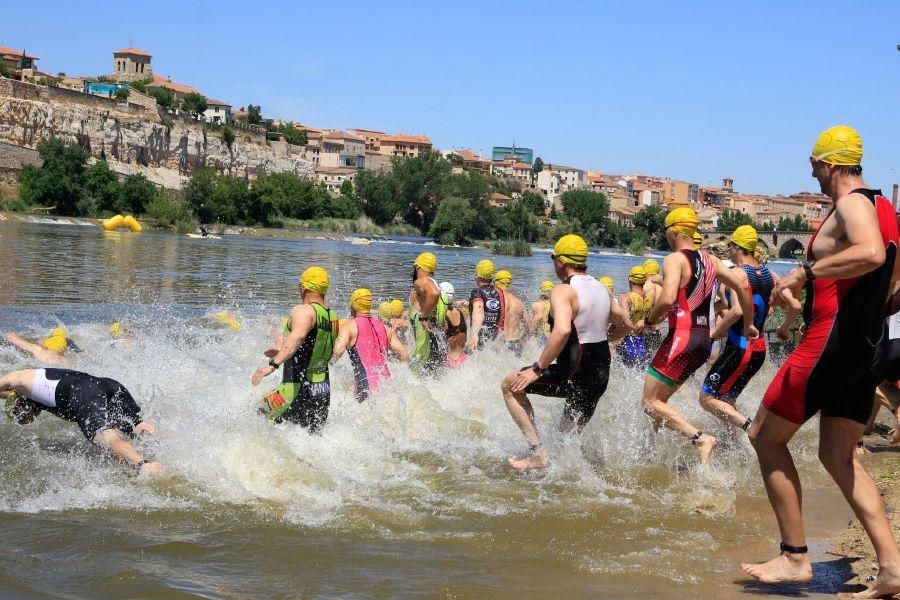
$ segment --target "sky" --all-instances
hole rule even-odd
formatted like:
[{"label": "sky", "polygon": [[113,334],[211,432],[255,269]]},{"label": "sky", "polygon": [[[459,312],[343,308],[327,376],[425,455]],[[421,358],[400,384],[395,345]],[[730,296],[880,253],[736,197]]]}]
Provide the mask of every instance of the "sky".
[{"label": "sky", "polygon": [[739,192],[775,194],[817,189],[807,159],[818,133],[835,124],[856,126],[864,141],[864,177],[870,185],[889,191],[900,175],[900,2],[889,0],[859,2],[725,1],[535,2],[530,1],[380,2],[264,2],[193,0],[124,3],[29,0],[4,7],[0,43],[38,56],[41,71],[86,76],[111,72],[114,50],[134,45],[153,54],[153,71],[238,107],[258,103],[266,116],[332,129],[360,128],[429,135],[437,149],[468,148],[488,154],[494,144],[530,147],[546,162],[620,174],[641,173],[714,185],[731,176]]}]

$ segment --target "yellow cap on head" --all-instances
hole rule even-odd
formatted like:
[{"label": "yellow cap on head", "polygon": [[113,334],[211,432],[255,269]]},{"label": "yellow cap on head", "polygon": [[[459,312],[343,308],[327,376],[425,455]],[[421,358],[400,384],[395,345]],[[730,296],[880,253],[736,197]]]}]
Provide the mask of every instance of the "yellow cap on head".
[{"label": "yellow cap on head", "polygon": [[220,324],[227,325],[231,329],[236,331],[240,329],[240,323],[236,319],[233,313],[229,311],[220,311],[213,314],[213,319]]},{"label": "yellow cap on head", "polygon": [[682,207],[674,210],[668,213],[665,219],[665,224],[666,228],[670,228],[680,235],[692,238],[698,227],[699,220],[695,212],[691,208]]},{"label": "yellow cap on head", "polygon": [[697,249],[701,248],[703,244],[703,240],[701,235],[699,232],[695,231],[693,234],[694,247]]},{"label": "yellow cap on head", "polygon": [[753,256],[755,261],[759,262],[761,258],[761,253],[759,247],[757,246],[753,252]]},{"label": "yellow cap on head", "polygon": [[379,318],[386,321],[391,318],[392,312],[392,303],[385,301],[380,303],[378,312]]},{"label": "yellow cap on head", "polygon": [[118,336],[125,331],[120,322],[115,322],[110,325],[109,332],[110,336],[114,338],[118,337]]},{"label": "yellow cap on head", "polygon": [[654,259],[647,259],[643,265],[647,275],[657,275],[660,270],[660,266],[658,262]]},{"label": "yellow cap on head", "polygon": [[612,294],[614,291],[614,282],[612,278],[608,277],[602,277],[601,276],[600,281]]},{"label": "yellow cap on head", "polygon": [[475,268],[476,276],[484,280],[492,280],[494,276],[495,267],[492,261],[485,259],[478,262]]},{"label": "yellow cap on head", "polygon": [[42,346],[47,349],[60,354],[64,354],[67,349],[67,336],[65,331],[60,328],[56,328],[51,333],[51,335],[42,342]]},{"label": "yellow cap on head", "polygon": [[862,139],[856,130],[847,126],[839,125],[828,129],[821,134],[816,141],[811,154],[812,158],[832,165],[855,166],[861,164],[863,154]]},{"label": "yellow cap on head", "polygon": [[733,232],[730,239],[732,243],[749,252],[753,253],[757,250],[758,240],[758,235],[756,229],[749,225],[742,225]]},{"label": "yellow cap on head", "polygon": [[553,282],[549,280],[544,280],[540,285],[539,292],[541,298],[549,298],[555,286]]},{"label": "yellow cap on head", "polygon": [[642,285],[646,282],[647,272],[643,266],[638,265],[631,268],[629,274],[629,282],[640,285]]},{"label": "yellow cap on head", "polygon": [[422,269],[431,273],[435,273],[437,266],[437,258],[432,252],[423,252],[415,259],[414,264]]},{"label": "yellow cap on head", "polygon": [[512,277],[511,273],[507,270],[501,270],[496,273],[495,278],[495,285],[504,289],[508,288],[512,281]]},{"label": "yellow cap on head", "polygon": [[395,318],[402,317],[404,307],[403,300],[396,299],[390,302],[390,306],[391,316]]},{"label": "yellow cap on head", "polygon": [[560,238],[555,244],[553,253],[558,259],[567,264],[578,266],[585,266],[588,253],[587,244],[583,238],[574,234],[569,234]]},{"label": "yellow cap on head", "polygon": [[319,294],[324,296],[327,292],[329,288],[329,277],[327,272],[321,267],[314,266],[305,270],[301,276],[300,281],[302,288]]},{"label": "yellow cap on head", "polygon": [[367,311],[371,310],[373,301],[371,291],[365,288],[360,288],[353,291],[350,297],[350,305],[352,309],[359,311]]}]

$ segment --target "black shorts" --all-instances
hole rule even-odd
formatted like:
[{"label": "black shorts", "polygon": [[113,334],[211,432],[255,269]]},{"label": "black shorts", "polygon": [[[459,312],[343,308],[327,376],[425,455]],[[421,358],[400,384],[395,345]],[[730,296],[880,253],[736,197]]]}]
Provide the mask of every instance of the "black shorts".
[{"label": "black shorts", "polygon": [[57,387],[56,397],[58,405],[45,410],[66,420],[76,422],[87,439],[92,441],[99,432],[109,429],[115,429],[129,435],[133,434],[133,429],[140,421],[140,409],[127,389],[117,381],[106,378],[98,378],[74,373],[62,377]]},{"label": "black shorts", "polygon": [[[598,403],[607,388],[611,358],[608,343],[604,342],[582,345],[579,359],[573,363],[566,364],[552,363],[539,378],[525,389],[525,393],[553,397],[565,398],[564,415],[576,422],[577,426],[583,426],[591,419]],[[521,370],[532,368],[528,366]]]},{"label": "black shorts", "polygon": [[874,380],[879,383],[883,380],[887,380],[894,383],[900,380],[900,339],[886,339],[879,347],[877,351],[873,367]]},{"label": "black shorts", "polygon": [[726,343],[707,375],[701,388],[704,393],[714,398],[728,398],[732,400],[737,398],[751,379],[759,370],[765,362],[766,354],[765,342],[754,344],[762,339],[755,340],[751,340],[749,348],[743,348],[731,343]]},{"label": "black shorts", "polygon": [[284,413],[275,419],[276,424],[285,421],[298,424],[307,429],[312,433],[317,433],[324,425],[328,417],[330,405],[330,382],[327,378],[325,381],[317,383],[303,382],[299,393]]}]

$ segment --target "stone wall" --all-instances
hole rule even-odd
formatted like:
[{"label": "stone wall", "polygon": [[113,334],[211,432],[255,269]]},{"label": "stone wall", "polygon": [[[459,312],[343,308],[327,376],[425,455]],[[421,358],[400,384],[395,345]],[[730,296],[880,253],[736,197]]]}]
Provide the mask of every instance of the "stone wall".
[{"label": "stone wall", "polygon": [[0,180],[12,184],[17,183],[17,176],[23,165],[28,164],[33,164],[39,166],[42,164],[42,160],[36,150],[11,144],[0,142]]},{"label": "stone wall", "polygon": [[292,172],[305,177],[312,177],[314,165],[289,148],[274,148],[239,133],[230,150],[218,136],[207,132],[203,124],[180,119],[162,123],[157,112],[136,104],[123,105],[114,101],[59,88],[51,88],[0,78],[0,142],[33,149],[40,141],[54,137],[81,144],[95,157],[105,156],[113,169],[122,172],[140,172],[156,183],[168,187],[179,187],[184,178],[201,169],[209,169],[252,179],[261,174],[272,172]]}]

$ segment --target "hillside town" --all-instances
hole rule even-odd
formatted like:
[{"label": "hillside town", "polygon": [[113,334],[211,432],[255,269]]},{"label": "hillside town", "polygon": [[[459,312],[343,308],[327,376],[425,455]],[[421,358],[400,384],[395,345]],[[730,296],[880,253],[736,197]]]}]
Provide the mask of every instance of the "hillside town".
[{"label": "hillside town", "polygon": [[[117,100],[154,109],[171,109],[174,114],[185,111],[188,101],[193,101],[192,117],[210,126],[264,132],[264,124],[270,125],[267,135],[292,143],[297,140],[285,138],[285,126],[303,134],[298,145],[300,156],[314,165],[312,177],[329,191],[336,192],[362,170],[382,171],[392,169],[392,159],[416,157],[425,152],[438,152],[453,163],[455,171],[475,170],[494,175],[511,194],[493,193],[491,205],[502,207],[527,191],[540,194],[545,202],[545,223],[553,225],[564,193],[573,190],[599,191],[608,199],[610,220],[623,227],[633,227],[635,215],[644,207],[658,206],[668,210],[680,207],[691,207],[698,213],[703,230],[714,230],[725,210],[741,213],[761,225],[776,225],[783,220],[798,217],[815,228],[831,210],[831,200],[826,195],[804,191],[786,195],[767,195],[736,191],[733,178],[723,176],[721,186],[703,186],[698,183],[638,173],[610,173],[598,168],[562,165],[539,157],[534,149],[515,145],[493,147],[489,157],[467,148],[436,149],[430,138],[422,133],[394,133],[362,128],[331,129],[307,124],[263,117],[258,106],[235,104],[205,96],[194,86],[176,81],[155,71],[151,52],[132,47],[113,51],[111,72],[97,77],[78,77],[42,72],[38,65],[39,58],[23,50],[0,46],[0,63],[3,75],[15,79]],[[893,201],[897,204],[898,188],[893,186]]]}]

